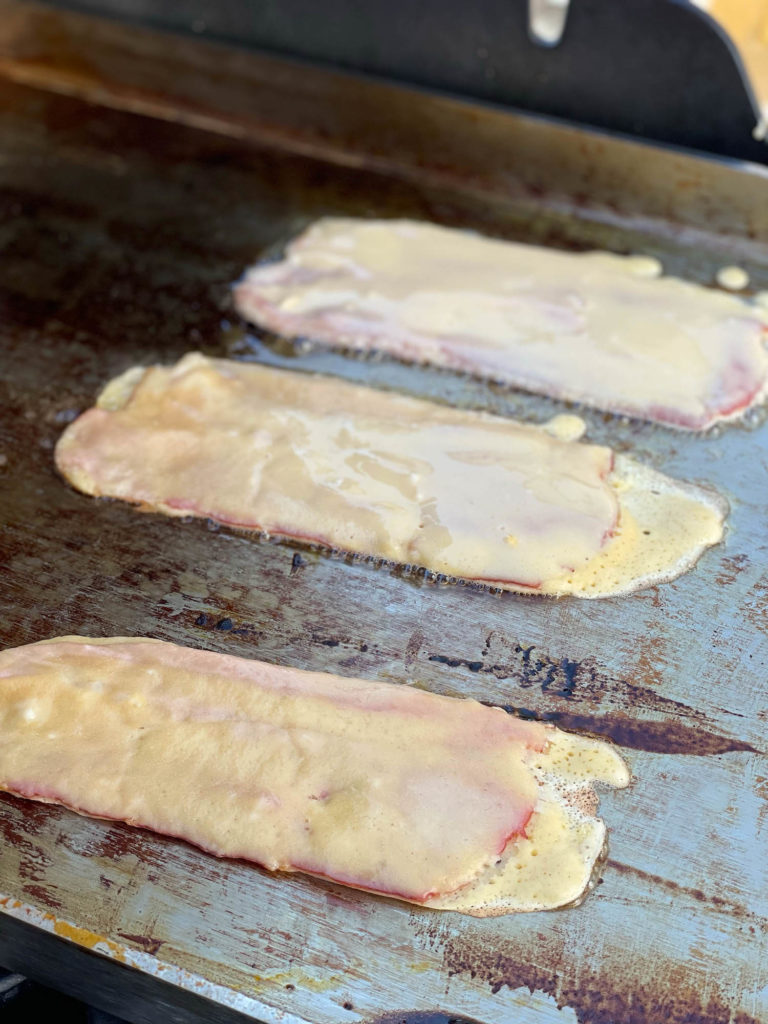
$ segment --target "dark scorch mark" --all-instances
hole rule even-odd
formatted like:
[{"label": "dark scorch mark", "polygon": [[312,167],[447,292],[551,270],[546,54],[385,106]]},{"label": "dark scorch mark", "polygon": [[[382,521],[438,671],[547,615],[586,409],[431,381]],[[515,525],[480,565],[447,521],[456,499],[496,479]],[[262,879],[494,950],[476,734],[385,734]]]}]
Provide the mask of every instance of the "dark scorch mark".
[{"label": "dark scorch mark", "polygon": [[758,919],[757,915],[741,904],[724,898],[713,892],[706,892],[701,889],[682,885],[672,880],[644,870],[638,867],[608,858],[604,865],[624,875],[630,875],[662,888],[674,894],[688,897],[699,903],[708,905],[720,911],[742,919]]},{"label": "dark scorch mark", "polygon": [[[467,975],[489,985],[495,995],[503,989],[528,988],[530,992],[540,991],[554,998],[558,1006],[572,1008],[580,1024],[633,1024],[662,1021],[666,1024],[761,1024],[758,1020],[745,1013],[733,1014],[715,988],[706,995],[688,967],[658,959],[653,962],[628,961],[623,969],[613,962],[609,978],[575,971],[561,952],[546,954],[542,949],[541,964],[531,963],[530,951],[519,947],[513,942],[490,942],[484,933],[467,932],[446,941],[443,952],[443,964],[449,975]],[[552,963],[546,966],[548,955]]]},{"label": "dark scorch mark", "polygon": [[535,647],[527,648],[517,645],[512,649],[521,657],[518,665],[509,664],[489,663],[482,660],[473,660],[437,654],[429,654],[429,661],[442,664],[452,668],[463,667],[474,673],[492,674],[496,678],[500,680],[514,679],[521,687],[526,688],[538,685],[543,692],[549,692],[559,696],[569,697],[574,693],[583,663],[565,658],[556,660],[540,654],[532,657]]},{"label": "dark scorch mark", "polygon": [[[661,695],[653,689],[611,675],[600,670],[594,658],[573,659],[565,658],[553,658],[534,647],[502,640],[493,632],[487,639],[481,659],[470,659],[430,653],[427,660],[453,668],[462,667],[474,673],[493,675],[498,681],[512,681],[522,689],[538,689],[544,694],[569,699],[575,697],[598,704],[607,698],[624,705],[704,719],[704,714],[683,703]],[[492,640],[497,657],[489,658]],[[504,657],[503,661],[498,661],[498,655]]]},{"label": "dark scorch mark", "polygon": [[[428,660],[452,668],[464,668],[472,673],[491,675],[501,681],[512,681],[522,690],[538,689],[544,696],[559,698],[567,703],[556,710],[535,709],[513,704],[501,705],[509,712],[527,718],[550,722],[564,728],[608,738],[627,748],[657,753],[707,756],[737,751],[758,752],[750,743],[725,735],[713,729],[704,713],[681,702],[659,694],[654,689],[612,676],[600,670],[593,659],[553,658],[530,646],[509,642],[493,632],[487,639],[480,660],[431,653]],[[596,707],[605,702],[618,709],[602,714],[571,711],[575,700]],[[624,708],[637,712],[646,711],[664,718],[631,718]],[[492,648],[504,661],[488,658]]]},{"label": "dark scorch mark", "polygon": [[131,943],[138,946],[144,951],[152,955],[156,954],[163,944],[163,940],[156,939],[149,937],[137,934],[118,932],[118,937],[122,938]]},{"label": "dark scorch mark", "polygon": [[708,756],[741,751],[760,753],[755,747],[744,741],[722,735],[697,726],[672,720],[658,721],[633,719],[621,712],[600,716],[572,713],[567,711],[539,712],[511,705],[502,705],[504,711],[526,719],[547,722],[564,729],[610,739],[615,743],[626,748],[664,754],[684,754],[698,756]]},{"label": "dark scorch mark", "polygon": [[308,563],[297,550],[293,555],[289,575],[293,576],[297,574],[303,566],[307,565]]},{"label": "dark scorch mark", "polygon": [[447,1014],[440,1011],[393,1011],[377,1017],[365,1024],[482,1024],[478,1020],[461,1015]]}]

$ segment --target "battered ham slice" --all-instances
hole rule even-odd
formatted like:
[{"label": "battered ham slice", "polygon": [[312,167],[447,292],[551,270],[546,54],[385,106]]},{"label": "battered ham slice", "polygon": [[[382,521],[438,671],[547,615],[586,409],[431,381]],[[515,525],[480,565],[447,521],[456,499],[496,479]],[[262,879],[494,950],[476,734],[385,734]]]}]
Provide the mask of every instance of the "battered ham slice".
[{"label": "battered ham slice", "polygon": [[[306,872],[361,889],[419,903],[451,902],[451,909],[465,909],[462,895],[510,860],[519,844],[530,844],[530,833],[554,799],[540,769],[550,747],[571,774],[567,784],[584,786],[586,777],[624,785],[629,777],[619,757],[603,743],[573,738],[541,724],[518,720],[500,710],[407,687],[300,671],[145,639],[65,637],[0,652],[0,789],[33,799],[61,804],[84,814],[122,821],[188,840],[214,855],[247,859],[272,870]],[[520,899],[507,896],[506,909],[531,909],[532,891],[541,906],[579,897],[602,845],[602,825],[580,809],[570,809],[570,817],[541,851],[544,868],[533,890],[525,867],[509,868]],[[559,848],[560,869],[547,885],[545,877]],[[469,895],[468,912],[488,910],[488,899],[479,903]],[[588,821],[592,845],[572,825]],[[563,794],[554,801],[567,808]]]},{"label": "battered ham slice", "polygon": [[491,239],[426,223],[322,218],[289,245],[281,262],[255,266],[234,289],[236,308],[248,320],[290,338],[303,337],[336,346],[384,351],[408,360],[452,368],[558,398],[573,399],[598,408],[692,430],[702,430],[720,420],[732,419],[765,398],[768,388],[765,311],[735,296],[673,278],[651,279],[646,273],[652,262],[601,253],[576,254]]},{"label": "battered ham slice", "polygon": [[174,366],[131,369],[107,386],[97,404],[68,427],[56,447],[56,464],[68,481],[89,494],[119,498],[175,516],[205,516],[227,524],[428,569],[432,572],[526,592],[604,596],[677,575],[722,534],[722,511],[694,487],[686,489],[659,474],[642,475],[628,459],[615,462],[610,448],[562,440],[550,430],[361,387],[336,379],[288,372],[240,362],[210,359],[193,352]]}]

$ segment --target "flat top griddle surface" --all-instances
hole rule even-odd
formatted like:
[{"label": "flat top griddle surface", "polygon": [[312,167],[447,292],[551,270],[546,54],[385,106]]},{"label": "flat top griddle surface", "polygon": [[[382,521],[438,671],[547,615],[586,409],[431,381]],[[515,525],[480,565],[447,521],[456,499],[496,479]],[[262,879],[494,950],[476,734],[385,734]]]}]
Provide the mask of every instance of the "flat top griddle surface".
[{"label": "flat top griddle surface", "polygon": [[[301,877],[275,876],[243,863],[218,861],[180,842],[5,796],[0,801],[0,960],[5,923],[24,922],[264,1021],[418,1020],[411,1011],[443,1011],[491,1024],[570,1020],[613,1023],[768,1020],[767,720],[768,427],[728,427],[702,438],[586,412],[589,439],[611,444],[676,477],[712,483],[732,502],[727,539],[680,580],[617,600],[549,600],[424,583],[418,577],[239,534],[201,521],[176,521],[74,493],[54,472],[51,449],[65,424],[91,403],[104,381],[133,364],[174,360],[190,348],[334,374],[441,400],[542,421],[559,405],[439,371],[269,345],[233,317],[229,287],[247,265],[323,213],[424,217],[517,238],[654,253],[677,271],[710,283],[729,243],[700,231],[694,244],[662,222],[565,216],[557,199],[495,200],[272,151],[257,145],[0,80],[0,501],[3,590],[0,643],[11,646],[61,634],[144,635],[305,668],[405,682],[443,693],[471,696],[616,740],[636,777],[629,791],[604,794],[600,810],[610,829],[610,853],[597,889],[579,909],[482,921],[414,908]],[[768,252],[751,243],[749,268],[757,284],[768,282]]]}]

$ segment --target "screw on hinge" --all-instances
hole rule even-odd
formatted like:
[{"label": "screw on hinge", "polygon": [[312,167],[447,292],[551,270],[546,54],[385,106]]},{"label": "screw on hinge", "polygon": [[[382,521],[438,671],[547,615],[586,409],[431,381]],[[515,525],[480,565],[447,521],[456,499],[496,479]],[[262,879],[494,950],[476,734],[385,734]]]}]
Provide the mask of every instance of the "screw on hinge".
[{"label": "screw on hinge", "polygon": [[532,40],[540,46],[554,46],[558,44],[563,36],[569,8],[570,0],[528,0],[529,24],[529,33]]}]

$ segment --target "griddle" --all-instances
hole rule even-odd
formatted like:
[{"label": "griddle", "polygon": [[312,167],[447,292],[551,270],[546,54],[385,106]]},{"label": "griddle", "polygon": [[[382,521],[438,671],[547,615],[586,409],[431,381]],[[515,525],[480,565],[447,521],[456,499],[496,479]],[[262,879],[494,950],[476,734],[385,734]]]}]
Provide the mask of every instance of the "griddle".
[{"label": "griddle", "polygon": [[717,268],[734,262],[748,269],[755,289],[768,287],[768,175],[760,167],[659,147],[445,96],[7,0],[0,0],[0,390],[1,644],[15,645],[63,634],[144,635],[282,664],[400,682],[481,700],[619,743],[635,776],[630,790],[601,796],[611,847],[597,887],[580,908],[484,920],[423,910],[299,876],[276,876],[244,863],[217,860],[181,842],[5,795],[0,798],[0,962],[132,1020],[448,1024],[759,1022],[768,1020],[768,825],[767,473],[768,430],[761,418],[696,436],[584,410],[589,439],[630,453],[670,475],[715,485],[731,502],[727,538],[679,580],[616,600],[550,600],[426,582],[417,574],[249,537],[202,521],[174,521],[75,493],[54,472],[51,449],[65,424],[91,404],[103,382],[132,364],[174,360],[190,348],[325,373],[454,404],[542,422],[562,405],[451,373],[282,345],[248,330],[233,314],[230,286],[246,265],[279,247],[313,218],[326,213],[417,217],[568,249],[600,248],[659,256],[668,272],[712,285]]},{"label": "griddle", "polygon": [[57,5],[208,38],[427,87],[603,128],[763,163],[768,162],[768,147],[752,136],[760,111],[739,53],[720,24],[688,0],[553,0],[566,20],[556,45],[545,43],[535,30],[534,0],[325,0],[186,0],[180,3],[160,3],[155,0],[48,0]]}]

